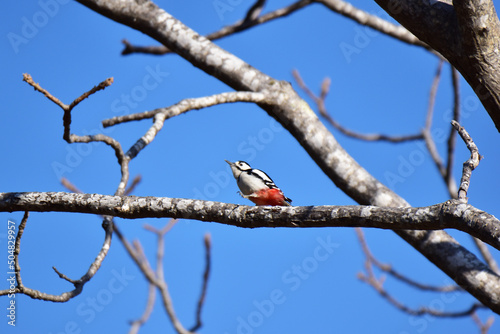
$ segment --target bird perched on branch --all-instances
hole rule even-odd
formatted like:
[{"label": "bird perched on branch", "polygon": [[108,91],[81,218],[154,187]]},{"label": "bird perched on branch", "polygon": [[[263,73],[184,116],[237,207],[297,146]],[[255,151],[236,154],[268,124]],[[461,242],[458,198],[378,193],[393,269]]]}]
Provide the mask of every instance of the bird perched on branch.
[{"label": "bird perched on branch", "polygon": [[284,206],[290,206],[292,201],[283,194],[282,190],[278,188],[271,178],[264,172],[258,169],[251,168],[249,164],[243,161],[237,161],[233,163],[229,161],[225,160],[231,167],[231,169],[239,187],[241,196],[250,200],[257,205]]}]

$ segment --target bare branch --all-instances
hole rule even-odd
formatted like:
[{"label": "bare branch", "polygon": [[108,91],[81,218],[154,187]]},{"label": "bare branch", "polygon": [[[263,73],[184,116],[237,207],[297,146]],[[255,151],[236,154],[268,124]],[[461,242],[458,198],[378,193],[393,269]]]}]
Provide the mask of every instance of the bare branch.
[{"label": "bare branch", "polygon": [[446,178],[447,171],[439,154],[436,146],[431,134],[432,118],[433,118],[435,101],[438,88],[441,76],[443,62],[444,61],[440,60],[433,81],[429,95],[429,101],[426,119],[424,128],[422,131],[426,146],[438,170],[443,178]]},{"label": "bare branch", "polygon": [[500,250],[500,222],[497,218],[460,201],[452,200],[443,203],[421,208],[405,207],[345,206],[287,207],[254,207],[200,200],[158,197],[114,196],[93,194],[53,193],[27,192],[25,193],[0,193],[0,211],[75,212],[106,215],[127,218],[165,217],[194,219],[204,221],[214,221],[224,224],[248,228],[265,227],[370,227],[385,229],[431,230],[451,228],[463,231],[480,239]]},{"label": "bare branch", "polygon": [[57,273],[60,278],[65,280],[75,285],[78,284],[78,280],[75,280],[71,279],[64,274],[57,270],[56,267],[53,266],[52,269]]},{"label": "bare branch", "polygon": [[102,142],[113,148],[121,168],[121,180],[115,195],[123,195],[125,190],[126,184],[128,183],[129,173],[128,167],[129,157],[125,156],[120,144],[118,141],[108,136],[101,134],[81,136],[70,133],[71,117],[71,112],[73,108],[86,98],[98,91],[107,87],[113,83],[113,78],[109,78],[105,80],[98,85],[94,87],[77,98],[69,105],[67,105],[61,102],[38,84],[34,82],[29,74],[24,74],[23,80],[34,87],[37,90],[41,92],[52,101],[58,105],[64,110],[63,121],[64,131],[63,138],[69,143],[79,143]]},{"label": "bare branch", "polygon": [[[193,109],[199,109],[222,103],[241,101],[248,101],[266,104],[269,100],[265,94],[249,92],[235,92],[233,93],[224,93],[202,98],[184,100],[175,105],[168,108],[157,109],[151,112],[146,112],[147,117],[154,116],[154,123],[148,130],[126,153],[126,157],[130,160],[136,157],[138,153],[154,140],[156,136],[163,127],[165,120]],[[138,117],[142,117],[146,114],[144,113]]]},{"label": "bare branch", "polygon": [[[447,143],[447,157],[446,176],[445,180],[452,198],[457,198],[457,186],[453,177],[453,173],[452,173],[454,161],[454,155],[456,143],[456,135],[457,133],[453,126],[450,127],[450,132]],[[458,71],[451,65],[452,71],[452,80],[454,97],[453,104],[453,120],[460,122],[460,80]]]},{"label": "bare branch", "polygon": [[15,291],[13,292],[9,290],[0,290],[0,295],[7,295],[10,293],[22,293],[34,299],[38,299],[55,302],[65,302],[75,297],[80,294],[84,286],[96,273],[100,267],[109,249],[111,241],[112,222],[109,217],[105,218],[103,225],[106,233],[103,245],[95,260],[91,264],[88,270],[80,279],[76,280],[71,279],[66,276],[53,267],[59,277],[71,283],[75,286],[74,290],[57,295],[49,294],[29,288],[23,285],[20,272],[21,270],[18,257],[20,253],[20,244],[22,235],[24,231],[29,214],[26,212],[21,223],[20,223],[16,239],[15,250],[16,274],[17,285]]},{"label": "bare branch", "polygon": [[205,252],[205,271],[204,269],[202,288],[199,299],[197,304],[196,317],[196,324],[190,329],[191,333],[196,331],[202,327],[201,313],[205,300],[210,272],[211,264],[211,237],[209,233],[206,233],[204,238]]},{"label": "bare branch", "polygon": [[163,55],[171,52],[168,48],[162,45],[152,46],[139,46],[131,44],[127,39],[122,39],[122,43],[125,46],[121,53],[123,55],[127,55],[135,53],[143,54],[158,55]]},{"label": "bare branch", "polygon": [[299,72],[293,69],[292,74],[298,85],[316,104],[320,115],[330,123],[334,127],[346,136],[367,141],[385,141],[395,143],[399,143],[403,142],[423,139],[423,135],[421,134],[402,136],[390,136],[383,134],[361,134],[346,128],[336,121],[327,110],[325,104],[325,100],[329,90],[330,82],[330,78],[325,78],[321,86],[321,91],[319,96],[315,95],[307,86],[301,77]]},{"label": "bare branch", "polygon": [[141,175],[137,175],[132,181],[132,182],[125,191],[124,194],[126,196],[131,194],[135,189],[137,185],[141,182],[142,178],[142,176]]},{"label": "bare branch", "polygon": [[102,142],[113,148],[119,164],[122,165],[125,159],[126,159],[120,144],[118,141],[108,136],[101,134],[91,135],[79,136],[72,134],[70,136],[70,143],[83,143],[98,142]]},{"label": "bare branch", "polygon": [[192,333],[185,329],[176,315],[174,310],[173,305],[166,281],[164,279],[163,266],[164,244],[164,236],[171,228],[175,224],[176,220],[170,220],[168,224],[161,230],[157,230],[149,226],[147,228],[155,233],[158,239],[156,261],[157,268],[155,273],[152,268],[143,252],[139,242],[135,243],[138,245],[135,249],[115,226],[115,232],[129,254],[151,285],[152,284],[159,289],[161,298],[162,296],[163,305],[176,331],[180,334],[187,334]]},{"label": "bare branch", "polygon": [[60,181],[63,186],[70,191],[76,193],[83,193],[83,192],[67,179],[63,177]]},{"label": "bare branch", "polygon": [[443,64],[443,60],[440,60],[437,67],[436,72],[434,77],[429,94],[429,98],[427,114],[425,125],[425,129],[429,131],[431,127],[434,110],[435,102],[438,88],[441,77],[441,75]]},{"label": "bare branch", "polygon": [[[498,129],[500,129],[500,59],[498,55],[498,41],[500,34],[500,23],[492,0],[481,1],[475,0],[432,1],[400,0],[375,0],[384,10],[412,33],[445,57],[463,76],[476,93]],[[441,27],[446,27],[445,31]]]},{"label": "bare branch", "polygon": [[358,23],[372,28],[389,36],[397,39],[405,43],[422,47],[430,51],[434,51],[428,45],[416,37],[404,27],[395,25],[379,17],[375,16],[355,7],[350,3],[339,0],[320,0],[316,2],[321,3],[331,10]]},{"label": "bare branch", "polygon": [[463,311],[445,312],[438,310],[425,307],[421,307],[417,309],[413,309],[400,302],[389,293],[383,286],[385,279],[384,277],[377,279],[374,273],[372,265],[374,263],[372,260],[373,258],[366,245],[361,229],[357,228],[356,231],[361,242],[366,248],[364,250],[365,254],[369,254],[366,259],[365,266],[366,275],[362,273],[358,273],[358,278],[373,287],[381,296],[398,309],[404,312],[415,316],[419,316],[427,314],[438,317],[461,317],[470,315],[479,308],[484,308],[484,306],[478,303],[473,304],[469,309]]},{"label": "bare branch", "polygon": [[[288,6],[263,15],[250,21],[241,20],[232,25],[224,27],[221,29],[206,36],[206,39],[214,41],[248,29],[253,27],[273,20],[279,18],[287,16],[300,9],[314,2],[313,0],[300,0]],[[125,46],[125,47],[121,54],[126,55],[134,53],[142,53],[156,55],[161,55],[173,52],[165,46],[134,46],[126,40],[121,41]]]},{"label": "bare branch", "polygon": [[366,276],[362,274],[358,275],[358,277],[361,280],[367,283],[375,289],[381,296],[398,309],[402,311],[411,315],[417,316],[421,316],[427,314],[438,317],[454,317],[452,318],[468,316],[474,313],[478,309],[486,307],[481,304],[475,303],[469,308],[465,310],[461,311],[445,312],[438,310],[425,307],[421,307],[417,309],[413,309],[403,304],[389,294],[383,287],[381,283],[377,281],[375,277]]},{"label": "bare branch", "polygon": [[131,322],[131,327],[129,331],[129,334],[137,334],[139,331],[140,327],[146,323],[150,316],[153,310],[154,306],[155,299],[156,293],[156,288],[154,284],[149,283],[148,288],[148,295],[146,305],[146,307],[142,315],[139,319],[136,320]]},{"label": "bare branch", "polygon": [[[460,131],[460,126],[456,119],[458,119],[460,115],[459,102],[459,82],[458,73],[453,67],[452,71],[453,85],[455,94],[454,103],[454,119],[452,123],[450,135],[448,141],[448,162],[445,176],[445,181],[448,185],[448,189],[451,191],[455,190],[451,195],[452,198],[458,198],[460,194],[457,194],[456,185],[452,177],[452,165],[455,147],[456,137],[456,131]],[[483,241],[472,236],[473,241],[485,261],[488,265],[495,273],[500,274],[500,269],[496,261]],[[473,169],[477,166],[481,157],[477,152],[477,148],[470,137],[465,130],[462,128],[465,133],[466,138],[466,145],[469,138],[472,143],[470,150],[471,150],[471,159],[475,160],[475,154],[477,154],[479,159]],[[469,160],[464,163],[464,175],[466,174],[470,176],[472,170],[468,171],[471,166]],[[468,183],[471,181],[467,181],[464,195],[465,197],[468,187]],[[474,165],[475,161],[471,163]],[[462,188],[462,181],[461,183],[461,190]],[[466,170],[466,164],[467,166],[467,173]],[[473,153],[474,149],[476,153]]]},{"label": "bare branch", "polygon": [[[150,1],[114,0],[103,1],[91,0],[76,0],[81,4],[109,18],[146,34],[171,49],[197,67],[238,91],[266,92],[276,102],[271,105],[258,105],[282,124],[296,139],[327,176],[346,194],[358,203],[392,207],[409,205],[405,200],[386,187],[358,164],[342,147],[316,116],[309,107],[296,93],[287,82],[277,80],[263,73],[204,38],[168,13]],[[500,299],[492,299],[491,287],[497,283],[498,279],[487,274],[489,281],[470,273],[475,272],[489,271],[475,256],[444,231],[434,231],[396,230],[397,234],[475,297],[489,307],[496,309]],[[421,38],[413,29],[425,29],[431,24],[432,32],[431,41],[442,41],[448,38],[452,43],[460,38],[459,33],[452,26],[457,24],[452,22],[451,29],[442,30],[442,22],[454,18],[447,12],[440,11],[443,6],[438,2],[436,7],[426,2],[417,2],[425,7],[422,15],[415,16],[412,10],[402,10],[391,15],[408,16],[409,20],[424,19],[422,26],[412,25],[412,33]],[[385,9],[395,3],[391,0],[375,0]],[[403,9],[408,7],[407,1],[397,0],[396,4]],[[473,87],[481,90],[483,86],[477,81],[469,81]],[[460,54],[460,50],[454,49],[447,55]],[[447,38],[435,31],[442,31]],[[215,54],[218,62],[212,62]],[[434,19],[441,14],[441,20]],[[177,29],[164,29],[173,26]],[[432,11],[432,16],[425,16]]]},{"label": "bare branch", "polygon": [[171,106],[164,108],[159,108],[154,110],[133,114],[115,117],[108,119],[102,121],[103,127],[108,127],[125,122],[138,121],[144,119],[152,118],[160,113],[165,114],[165,119],[168,119],[191,110],[196,110],[220,104],[240,102],[265,103],[269,103],[266,98],[265,94],[252,92],[228,92],[205,97],[185,99]]},{"label": "bare branch", "polygon": [[435,286],[423,284],[413,280],[406,276],[400,273],[393,269],[391,265],[381,263],[380,261],[376,259],[369,249],[362,228],[355,228],[356,233],[360,242],[363,252],[367,260],[370,263],[374,265],[382,271],[387,273],[393,277],[409,285],[421,290],[427,291],[442,292],[463,291],[463,289],[456,285],[439,286]]},{"label": "bare branch", "polygon": [[475,322],[479,329],[481,334],[487,334],[491,326],[493,325],[494,321],[494,317],[490,316],[486,322],[484,324],[479,317],[476,312],[473,312],[471,315],[472,318],[474,322]]},{"label": "bare branch", "polygon": [[181,323],[176,314],[173,307],[173,301],[172,301],[164,275],[163,263],[164,251],[164,236],[171,228],[176,222],[176,220],[171,220],[164,229],[157,232],[157,265],[156,274],[158,281],[159,285],[157,285],[158,288],[162,297],[163,305],[174,327],[179,334],[190,333],[190,331],[186,330]]},{"label": "bare branch", "polygon": [[458,199],[467,202],[467,193],[470,183],[470,179],[472,172],[479,164],[479,162],[483,157],[478,153],[478,149],[474,142],[466,130],[456,121],[452,119],[451,123],[456,130],[464,141],[467,147],[471,151],[471,156],[463,165],[463,172],[460,184],[458,195]]},{"label": "bare branch", "polygon": [[260,15],[266,2],[266,0],[257,0],[250,8],[247,12],[243,21],[241,25],[244,26],[256,20]]},{"label": "bare branch", "polygon": [[65,104],[51,94],[46,90],[42,88],[39,84],[34,82],[32,78],[29,74],[23,74],[23,80],[32,86],[38,91],[42,93],[50,100],[56,104],[63,109],[64,113],[63,118],[64,131],[63,138],[69,143],[73,142],[70,138],[71,110],[77,105],[86,98],[98,91],[103,89],[109,86],[114,82],[112,77],[105,80],[98,85],[93,87],[92,89],[84,93],[73,101],[70,105]]},{"label": "bare branch", "polygon": [[110,77],[100,83],[99,84],[83,94],[79,97],[74,100],[69,106],[70,111],[72,109],[82,101],[87,98],[91,95],[101,90],[103,90],[107,87],[111,85],[114,81],[113,77]]},{"label": "bare branch", "polygon": [[488,265],[491,269],[493,271],[498,275],[500,275],[500,270],[498,265],[496,261],[489,250],[487,246],[484,242],[477,238],[473,237],[471,237],[473,241],[480,253],[484,260]]},{"label": "bare branch", "polygon": [[21,275],[21,269],[20,265],[19,258],[21,243],[21,239],[25,229],[27,221],[29,217],[29,213],[30,212],[26,211],[18,227],[18,231],[15,242],[14,256],[15,268],[15,272],[17,284],[17,289],[22,289],[23,287]]},{"label": "bare branch", "polygon": [[59,106],[64,110],[66,110],[69,106],[65,104],[58,99],[52,95],[46,90],[44,89],[37,83],[32,79],[31,75],[24,73],[23,76],[23,80],[33,87],[35,90],[40,92],[50,100]]}]

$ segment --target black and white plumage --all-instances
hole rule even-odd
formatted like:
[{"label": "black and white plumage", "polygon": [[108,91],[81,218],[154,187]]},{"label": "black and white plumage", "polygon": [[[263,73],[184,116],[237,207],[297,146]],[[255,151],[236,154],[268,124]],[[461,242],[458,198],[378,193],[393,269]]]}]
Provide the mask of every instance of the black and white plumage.
[{"label": "black and white plumage", "polygon": [[[235,163],[225,160],[230,166],[238,186],[244,198],[248,198],[259,205],[262,205],[258,203],[265,203],[269,201],[270,205],[275,205],[276,201],[280,202],[280,205],[290,205],[291,201],[289,198],[284,196],[282,191],[278,188],[272,179],[264,172],[258,169],[252,168],[249,164],[244,161],[236,161]],[[265,193],[261,191],[267,191],[272,189],[276,189],[276,191]],[[267,197],[262,198],[262,194]],[[257,198],[259,195],[261,198]]]}]

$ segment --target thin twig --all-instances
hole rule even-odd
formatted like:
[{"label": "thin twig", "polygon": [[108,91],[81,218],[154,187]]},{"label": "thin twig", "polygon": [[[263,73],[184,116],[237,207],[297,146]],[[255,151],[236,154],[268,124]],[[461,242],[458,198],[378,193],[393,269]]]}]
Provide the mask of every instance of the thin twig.
[{"label": "thin twig", "polygon": [[127,239],[123,236],[119,229],[115,227],[115,232],[129,254],[150,284],[154,284],[158,289],[162,298],[163,305],[176,331],[180,334],[187,334],[192,332],[185,329],[178,318],[174,310],[172,300],[169,292],[167,283],[164,279],[163,266],[164,244],[164,236],[172,227],[175,224],[176,220],[172,219],[163,229],[158,230],[148,225],[147,229],[157,234],[156,272],[152,270],[151,266],[138,242],[135,243],[139,246],[134,247],[131,246]]},{"label": "thin twig", "polygon": [[452,318],[469,316],[477,310],[486,307],[481,304],[477,303],[472,304],[469,308],[462,311],[458,311],[446,312],[426,307],[422,307],[415,309],[413,309],[403,304],[390,295],[383,287],[382,284],[373,277],[368,277],[360,273],[358,276],[359,279],[367,283],[371,286],[385,299],[391,304],[398,309],[408,314],[415,316],[420,316],[428,314],[437,317],[450,317]]},{"label": "thin twig", "polygon": [[432,120],[434,109],[437,92],[439,85],[443,65],[443,61],[441,59],[438,64],[434,78],[431,87],[429,94],[428,110],[426,118],[425,127],[425,129],[430,130],[432,124]]},{"label": "thin twig", "polygon": [[485,323],[483,323],[475,311],[471,315],[472,318],[474,322],[475,322],[479,329],[481,334],[487,334],[491,326],[493,325],[494,321],[494,317],[492,316],[491,315]]},{"label": "thin twig", "polygon": [[72,109],[81,102],[85,99],[89,97],[91,95],[101,90],[103,90],[114,82],[114,79],[115,78],[111,77],[106,79],[88,91],[84,93],[73,101],[69,106],[70,111]]},{"label": "thin twig", "polygon": [[245,26],[256,20],[260,15],[266,2],[266,0],[257,0],[249,9],[246,14],[241,26]]},{"label": "thin twig", "polygon": [[471,236],[472,239],[478,250],[483,258],[490,268],[491,270],[500,275],[500,270],[498,265],[496,261],[489,250],[486,244],[481,240],[475,237]]},{"label": "thin twig", "polygon": [[40,92],[50,100],[59,106],[64,110],[66,110],[69,106],[65,104],[61,101],[52,95],[46,90],[33,80],[30,74],[24,73],[23,76],[23,80],[33,87],[35,90]]},{"label": "thin twig", "polygon": [[156,288],[154,284],[149,283],[148,288],[148,296],[145,309],[141,317],[138,319],[131,322],[131,327],[129,331],[129,334],[135,334],[139,332],[140,327],[146,323],[150,316],[153,310],[155,301],[156,292]]},{"label": "thin twig", "polygon": [[[383,286],[385,280],[384,276],[377,280],[373,270],[372,264],[376,264],[378,266],[367,246],[367,244],[361,229],[357,227],[356,231],[366,257],[365,264],[365,269],[366,275],[362,273],[358,273],[358,278],[371,286],[386,300],[395,307],[400,310],[411,315],[418,316],[424,315],[426,314],[438,317],[462,317],[470,315],[480,308],[484,308],[483,304],[475,303],[469,308],[462,311],[446,312],[425,307],[421,307],[417,309],[413,309],[400,302],[389,293]],[[431,288],[420,284],[408,279],[404,279],[405,282],[424,290],[428,290],[444,292],[454,291],[456,289],[447,289],[433,287]],[[397,277],[398,278],[402,277],[399,273]]]},{"label": "thin twig", "polygon": [[[20,253],[20,244],[22,235],[24,231],[29,214],[26,212],[19,226],[18,233],[16,240],[14,253],[15,255],[15,262],[17,286],[14,292],[7,291],[7,293],[21,293],[35,299],[57,302],[65,302],[75,297],[80,294],[85,284],[96,274],[108,252],[111,241],[111,236],[112,222],[103,223],[106,232],[104,242],[99,253],[91,264],[88,270],[80,279],[76,280],[71,279],[60,272],[54,267],[53,268],[60,278],[65,280],[73,284],[75,288],[71,291],[62,293],[59,295],[50,294],[29,288],[23,285],[20,272],[21,270],[18,257]],[[4,295],[4,290],[0,291],[0,295]],[[105,221],[110,218],[108,216]]]},{"label": "thin twig", "polygon": [[17,235],[15,241],[14,256],[15,270],[15,274],[17,283],[17,287],[22,290],[23,289],[23,285],[21,275],[21,269],[19,261],[19,257],[21,244],[21,239],[25,229],[27,221],[29,217],[29,213],[27,210],[24,214],[20,224],[19,223]]},{"label": "thin twig", "polygon": [[[440,157],[438,160],[434,159],[438,168],[440,171],[449,192],[451,198],[458,199],[457,186],[452,174],[456,141],[457,132],[453,125],[451,125],[447,143],[447,158],[446,169],[440,162]],[[453,104],[453,118],[451,119],[458,121],[460,118],[460,81],[459,72],[451,65],[452,73],[452,82],[454,95]],[[475,237],[471,236],[472,239],[488,266],[496,273],[500,273],[499,267],[485,243]],[[428,111],[428,116],[426,122],[426,130],[429,134],[431,122]],[[429,101],[433,101],[435,97],[435,91],[432,87]],[[437,72],[440,73],[441,61]],[[433,82],[433,88],[436,84],[436,78]],[[435,103],[433,102],[429,104],[429,107]]]},{"label": "thin twig", "polygon": [[62,177],[60,181],[61,183],[64,187],[72,192],[77,193],[83,193],[80,189],[75,186],[72,182],[67,179],[68,178]]},{"label": "thin twig", "polygon": [[201,328],[203,324],[202,323],[201,314],[202,310],[205,300],[209,278],[211,265],[211,237],[209,233],[206,233],[204,238],[205,254],[205,271],[204,269],[202,288],[199,299],[197,304],[196,317],[196,324],[189,331],[194,332]]},{"label": "thin twig", "polygon": [[429,100],[427,114],[424,128],[422,131],[426,146],[428,150],[430,155],[442,177],[446,177],[446,169],[439,154],[436,146],[431,134],[431,130],[432,122],[434,111],[435,101],[440,80],[442,70],[443,62],[444,61],[440,60],[437,67],[436,72],[434,77],[429,94]]},{"label": "thin twig", "polygon": [[[165,120],[193,109],[199,109],[218,104],[230,102],[239,102],[241,101],[259,103],[271,103],[265,94],[252,92],[233,92],[231,93],[224,93],[206,97],[194,99],[186,99],[168,108],[158,109],[152,112],[154,116],[154,120],[153,124],[141,138],[131,147],[129,149],[126,154],[127,159],[131,160],[137,156],[137,154],[153,141],[158,133],[163,128]],[[151,115],[147,114],[149,118]]]},{"label": "thin twig", "polygon": [[[115,149],[115,153],[121,166],[122,178],[121,180],[124,184],[128,179],[128,163],[118,142],[111,138],[101,134],[90,136],[78,136],[70,133],[71,117],[71,112],[73,108],[86,98],[95,93],[107,87],[113,83],[113,78],[109,78],[78,97],[69,105],[63,103],[33,80],[29,74],[23,74],[23,80],[45,95],[50,100],[62,108],[64,112],[63,121],[64,132],[63,137],[68,143],[80,142],[87,143],[93,141],[99,141],[104,142],[111,146]],[[84,285],[96,274],[100,267],[109,250],[112,238],[113,230],[113,222],[111,216],[105,216],[103,220],[102,226],[105,231],[105,235],[103,244],[98,254],[85,274],[80,278],[76,280],[69,278],[54,267],[53,268],[60,278],[65,280],[71,283],[75,286],[75,290],[59,295],[52,295],[39,292],[39,291],[23,288],[23,293],[29,295],[34,298],[54,301],[59,302],[65,302],[81,293]],[[61,181],[64,186],[73,191],[79,191],[76,187],[72,186],[70,182],[63,178]],[[123,195],[123,190],[119,187],[115,195]]]},{"label": "thin twig", "polygon": [[[453,177],[453,170],[454,158],[456,142],[456,137],[457,133],[451,125],[449,135],[447,143],[447,162],[445,178],[446,184],[448,185],[449,191],[452,195],[451,198],[457,198],[457,186]],[[459,72],[451,65],[452,73],[452,81],[454,97],[453,104],[453,119],[460,123],[460,83]]]},{"label": "thin twig", "polygon": [[126,122],[135,121],[152,118],[157,114],[162,113],[166,115],[166,119],[176,116],[188,111],[201,109],[220,104],[240,102],[263,103],[269,102],[265,94],[256,92],[229,92],[196,98],[190,98],[182,100],[175,104],[165,108],[160,108],[149,111],[115,117],[103,120],[102,124],[104,128]]},{"label": "thin twig", "polygon": [[360,228],[355,228],[356,233],[366,259],[382,271],[403,282],[420,290],[426,291],[443,292],[463,291],[463,289],[456,285],[436,286],[424,284],[417,282],[402,274],[393,269],[390,265],[382,263],[376,259],[370,250],[367,242],[364,236],[363,230]]},{"label": "thin twig", "polygon": [[135,189],[137,185],[141,182],[142,178],[142,177],[139,173],[132,181],[132,182],[125,191],[124,194],[126,196],[131,194]]},{"label": "thin twig", "polygon": [[30,85],[43,94],[50,100],[62,108],[64,112],[63,117],[63,126],[64,128],[63,139],[70,143],[75,142],[71,140],[70,132],[71,118],[71,112],[73,108],[86,98],[100,90],[102,90],[109,86],[114,82],[112,77],[105,80],[99,84],[88,91],[84,93],[78,97],[69,105],[65,104],[55,97],[45,89],[41,87],[37,82],[36,84],[29,74],[25,73],[23,76],[23,81],[27,82]]},{"label": "thin twig", "polygon": [[115,195],[124,195],[126,185],[128,182],[129,176],[128,163],[130,159],[124,153],[119,142],[111,137],[101,134],[81,136],[70,133],[71,119],[71,112],[73,108],[86,98],[95,93],[107,87],[113,83],[113,77],[107,79],[75,99],[70,105],[66,105],[52,95],[38,84],[33,81],[32,77],[28,74],[23,74],[23,80],[32,86],[37,90],[41,92],[48,98],[62,108],[64,112],[63,117],[63,125],[64,129],[63,134],[63,139],[69,143],[79,143],[102,142],[113,148],[121,168],[121,179]]},{"label": "thin twig", "polygon": [[325,106],[325,100],[329,90],[330,82],[330,78],[325,78],[322,83],[320,95],[318,96],[311,91],[304,82],[297,70],[293,70],[292,75],[301,89],[311,98],[318,107],[318,111],[323,118],[327,120],[330,124],[342,133],[347,136],[358,139],[368,141],[385,141],[395,143],[399,143],[403,142],[423,139],[423,135],[419,133],[419,134],[403,136],[390,136],[383,134],[362,134],[348,129],[336,122],[327,110]]},{"label": "thin twig", "polygon": [[465,143],[467,147],[471,153],[471,157],[463,164],[463,169],[462,176],[458,193],[458,199],[467,202],[467,193],[470,183],[470,178],[473,170],[478,166],[482,156],[478,153],[478,149],[476,145],[466,130],[456,121],[452,119],[451,123],[455,129],[459,134]]}]

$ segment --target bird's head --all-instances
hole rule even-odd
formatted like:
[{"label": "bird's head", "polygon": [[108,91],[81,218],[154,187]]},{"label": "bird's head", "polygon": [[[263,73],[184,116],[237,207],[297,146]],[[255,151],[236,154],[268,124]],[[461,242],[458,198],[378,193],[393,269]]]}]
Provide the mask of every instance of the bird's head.
[{"label": "bird's head", "polygon": [[230,166],[234,176],[237,179],[242,172],[247,170],[251,170],[252,169],[249,164],[244,161],[238,161],[234,162],[234,163],[227,160],[225,160]]}]

